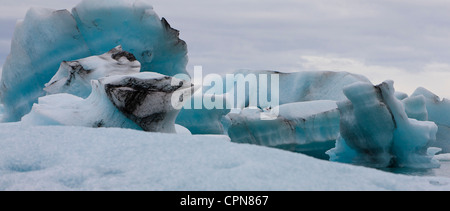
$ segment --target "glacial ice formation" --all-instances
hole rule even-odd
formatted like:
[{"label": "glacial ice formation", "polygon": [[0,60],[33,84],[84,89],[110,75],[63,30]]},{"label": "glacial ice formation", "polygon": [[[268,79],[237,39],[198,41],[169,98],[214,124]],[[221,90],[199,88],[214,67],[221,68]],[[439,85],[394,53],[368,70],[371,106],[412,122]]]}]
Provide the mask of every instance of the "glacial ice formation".
[{"label": "glacial ice formation", "polygon": [[409,119],[406,113],[402,102],[395,97],[395,92],[392,81],[386,81],[376,87],[369,83],[356,83],[349,86],[344,89],[345,94],[349,100],[337,103],[340,113],[340,135],[335,148],[327,152],[333,161],[345,162],[380,168],[391,167],[432,168],[439,167],[439,163],[432,158],[434,154],[429,154],[428,147],[435,141],[438,128],[435,123],[426,121],[420,121],[413,119]]},{"label": "glacial ice formation", "polygon": [[3,104],[0,104],[0,120],[1,120],[4,114],[4,108]]},{"label": "glacial ice formation", "polygon": [[224,117],[230,112],[230,109],[227,109],[225,104],[222,108],[217,108],[207,109],[203,105],[201,109],[194,109],[194,104],[195,100],[203,102],[202,100],[206,97],[222,98],[222,102],[226,103],[225,95],[220,95],[208,96],[204,94],[200,94],[198,95],[193,95],[191,99],[185,102],[185,104],[189,104],[191,105],[189,109],[182,108],[176,120],[176,123],[185,127],[193,134],[226,134],[226,130],[224,127],[222,122]]},{"label": "glacial ice formation", "polygon": [[[270,88],[271,83],[270,76],[272,74],[278,75],[279,79],[279,105],[290,103],[321,100],[329,100],[338,101],[345,100],[346,98],[342,91],[345,86],[357,82],[370,82],[365,76],[344,72],[320,71],[306,71],[291,73],[283,73],[275,71],[261,71],[241,70],[234,73],[236,75],[242,74],[245,77],[238,77],[234,84],[234,89],[238,91],[237,85],[246,83],[247,76],[251,75],[256,77],[257,81],[259,81],[261,75],[269,75],[268,77],[267,84],[249,84],[249,89],[257,91],[249,94],[251,95],[260,93],[259,87],[265,87]],[[246,94],[246,105],[249,105],[249,96]],[[263,108],[266,106],[257,104],[259,107]],[[258,96],[250,96],[259,99]]]},{"label": "glacial ice formation", "polygon": [[[317,157],[327,159],[326,151],[333,148],[335,141],[339,136],[339,113],[335,102],[347,99],[342,91],[345,86],[358,82],[370,83],[368,79],[363,76],[344,72],[316,71],[310,71],[291,73],[282,73],[275,71],[258,71],[240,70],[235,73],[235,79],[233,89],[227,90],[229,94],[243,91],[247,85],[249,90],[246,94],[244,103],[233,105],[240,109],[245,108],[239,113],[230,113],[222,122],[226,124],[227,132],[233,142],[242,143],[247,143],[280,148],[292,151],[305,153]],[[274,91],[271,87],[273,81],[271,75],[278,76],[277,92],[279,106],[264,105],[260,101],[260,89],[268,88],[270,96]],[[259,117],[269,114],[268,120],[263,120]],[[258,109],[250,109],[250,105],[257,105]],[[259,80],[264,74],[268,80]],[[258,103],[249,102],[256,99]],[[259,83],[252,83],[248,81],[256,81]],[[234,102],[239,102],[235,97]],[[275,112],[280,112],[278,116]],[[263,110],[271,110],[269,112]]]},{"label": "glacial ice formation", "polygon": [[3,120],[9,122],[17,121],[31,110],[32,105],[37,102],[38,98],[45,95],[44,86],[55,74],[63,61],[71,61],[103,53],[119,45],[127,51],[132,53],[141,64],[141,71],[147,71],[156,72],[170,76],[180,73],[186,74],[187,54],[187,44],[179,38],[179,32],[171,27],[165,19],[160,20],[151,6],[141,1],[101,0],[85,0],[72,9],[72,14],[66,10],[58,10],[33,8],[28,11],[24,20],[19,22],[16,27],[11,45],[11,51],[3,67],[2,77],[0,83],[1,100],[5,107],[5,116]]},{"label": "glacial ice formation", "polygon": [[417,96],[413,96],[403,99],[402,102],[403,103],[405,107],[405,111],[409,118],[415,119],[421,121],[427,121],[428,119],[428,110],[427,112],[425,97],[421,95]]},{"label": "glacial ice formation", "polygon": [[187,46],[185,42],[179,38],[179,31],[172,28],[164,18],[160,19],[154,11],[152,6],[143,1],[103,0],[84,0],[72,9],[72,13],[77,23],[79,29],[89,48],[94,55],[103,53],[121,44],[125,51],[131,52],[142,65],[142,70],[156,72],[166,75],[171,76],[181,73],[187,74],[186,67],[188,61],[187,54]]},{"label": "glacial ice formation", "polygon": [[419,97],[424,99],[424,103],[427,111],[428,120],[433,122],[438,125],[438,131],[436,139],[436,142],[433,143],[432,146],[441,148],[443,153],[450,153],[450,100],[445,98],[441,100],[438,96],[429,91],[424,88],[420,87],[410,97]]},{"label": "glacial ice formation", "polygon": [[[61,125],[95,127],[113,127],[128,128],[155,132],[176,133],[175,120],[179,110],[175,109],[178,104],[182,104],[182,98],[172,96],[175,91],[185,94],[192,92],[193,88],[190,83],[167,76],[156,73],[147,72],[130,75],[115,75],[92,81],[92,92],[90,96],[85,99],[69,94],[55,94],[39,98],[39,103],[34,105],[31,112],[22,118],[22,123],[30,125]],[[175,98],[178,102],[172,102]]]},{"label": "glacial ice formation", "polygon": [[72,94],[79,97],[86,98],[91,94],[91,80],[97,80],[103,77],[106,77],[114,75],[126,75],[139,73],[141,67],[139,61],[136,60],[133,54],[122,50],[122,46],[117,46],[108,52],[98,56],[93,56],[74,61],[66,61],[62,62],[58,71],[52,79],[45,86],[44,90],[49,94],[65,93]]},{"label": "glacial ice formation", "polygon": [[[233,142],[240,143],[247,143],[272,147],[298,152],[325,159],[327,158],[325,152],[334,146],[335,141],[339,135],[339,112],[335,101],[311,101],[309,102],[302,102],[285,104],[268,111],[247,108],[243,110],[239,114],[231,113],[226,116],[231,120],[231,124],[228,129],[228,134]],[[261,119],[263,115],[274,118]]]},{"label": "glacial ice formation", "polygon": [[50,80],[56,72],[61,62],[86,57],[90,55],[90,51],[77,27],[77,23],[71,14],[66,10],[53,10],[47,9],[31,8],[27,13],[25,19],[17,23],[11,45],[11,51],[3,67],[0,90],[1,94],[1,99],[5,107],[5,121],[18,121],[24,115],[29,112],[33,103],[40,97],[45,95],[44,89],[44,84]]},{"label": "glacial ice formation", "polygon": [[[229,76],[222,76],[221,87],[216,87],[223,92],[215,92],[215,97],[224,99],[224,109],[183,109],[180,113],[177,119],[177,123],[189,128],[193,134],[228,134],[227,126],[223,126],[230,124],[229,118],[224,116],[232,110],[229,108],[238,109],[242,109],[250,107],[250,99],[256,99],[257,103],[252,103],[261,109],[270,108],[280,105],[291,103],[321,100],[332,100],[336,101],[346,99],[342,92],[343,87],[349,84],[360,81],[366,82],[370,81],[363,76],[344,72],[311,71],[307,72],[283,73],[275,71],[262,71],[240,70]],[[268,88],[267,95],[279,95],[279,101],[275,102],[269,96],[266,103],[260,97],[261,89]],[[193,96],[193,99],[208,96],[208,92],[212,87],[205,87],[203,89],[203,96]],[[272,75],[276,75],[279,82],[275,86],[277,90],[272,90]],[[244,99],[240,99],[239,94],[245,93]],[[265,80],[261,80],[262,76],[264,76]],[[227,110],[226,106],[229,106]]]}]

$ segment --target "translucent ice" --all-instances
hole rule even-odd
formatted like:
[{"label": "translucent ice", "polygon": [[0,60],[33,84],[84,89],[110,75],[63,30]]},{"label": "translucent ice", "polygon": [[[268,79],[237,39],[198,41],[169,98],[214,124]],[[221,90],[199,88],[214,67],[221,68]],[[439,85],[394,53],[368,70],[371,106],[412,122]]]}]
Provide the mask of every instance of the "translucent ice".
[{"label": "translucent ice", "polygon": [[[243,109],[240,114],[231,113],[226,116],[232,121],[228,130],[228,134],[233,142],[240,143],[247,143],[260,145],[279,148],[307,154],[321,158],[326,158],[325,152],[334,146],[335,141],[339,135],[339,113],[335,101],[312,101],[308,102],[304,102],[285,104],[273,109],[270,111],[266,111],[254,109]],[[261,119],[261,114],[269,116],[273,115],[274,119],[270,120],[265,120]],[[279,109],[279,117],[272,111]]]},{"label": "translucent ice", "polygon": [[27,13],[25,19],[17,23],[11,45],[11,51],[3,67],[3,75],[1,79],[0,95],[5,107],[5,121],[18,121],[24,115],[29,112],[33,103],[37,102],[38,97],[45,95],[43,88],[46,83],[53,77],[62,61],[68,61],[89,56],[90,52],[81,34],[77,28],[77,23],[68,10],[55,10],[35,8],[31,8]]},{"label": "translucent ice", "polygon": [[[262,71],[240,70],[234,73],[222,77],[218,88],[223,92],[216,92],[216,98],[223,98],[224,105],[230,106],[229,109],[183,109],[176,122],[188,128],[195,134],[220,134],[227,133],[230,120],[224,116],[234,109],[236,109],[234,116],[239,115],[239,110],[249,107],[253,105],[261,109],[270,108],[281,105],[291,103],[321,100],[341,100],[346,99],[342,92],[343,87],[352,83],[360,81],[366,82],[370,81],[363,76],[344,72],[334,72],[318,71],[287,73],[282,73],[275,71]],[[292,110],[293,114],[303,114],[301,110]],[[203,93],[203,96],[197,96],[197,98],[207,97],[211,94]],[[207,92],[212,87],[203,87],[203,92]],[[261,96],[264,96],[264,90],[268,99],[262,100]],[[274,86],[274,78],[278,79]],[[250,102],[256,99],[257,102]],[[225,91],[225,95],[220,95]],[[275,102],[274,98],[278,98]],[[245,141],[250,143],[250,140]]]},{"label": "translucent ice", "polygon": [[341,137],[338,141],[336,147],[328,152],[332,160],[337,161],[382,168],[387,167],[394,167],[431,168],[440,166],[427,152],[428,148],[436,139],[437,127],[433,122],[421,121],[408,118],[403,105],[395,96],[395,92],[392,81],[387,81],[376,87],[369,83],[356,83],[349,86],[344,89],[344,93],[348,97],[349,101],[338,102],[338,106],[341,114],[341,121],[340,125]]},{"label": "translucent ice", "polygon": [[119,45],[129,52],[133,53],[142,65],[141,71],[149,71],[171,76],[180,73],[186,74],[187,54],[187,47],[185,42],[179,39],[179,32],[171,27],[165,19],[160,20],[151,6],[141,1],[111,0],[87,0],[82,2],[72,10],[72,14],[66,10],[57,10],[33,8],[28,11],[25,19],[17,24],[11,46],[11,51],[4,65],[0,88],[1,100],[5,105],[6,114],[3,121],[19,121],[21,117],[29,112],[33,104],[37,102],[38,98],[45,95],[44,86],[55,74],[63,61],[71,61],[90,56],[101,54]]},{"label": "translucent ice", "polygon": [[39,98],[39,103],[34,105],[32,111],[21,119],[24,124],[35,125],[62,125],[96,127],[116,127],[136,129],[140,129],[152,132],[161,132],[172,133],[176,132],[175,125],[175,120],[179,111],[174,105],[184,102],[173,102],[172,95],[175,91],[188,92],[192,92],[192,87],[189,83],[156,73],[147,72],[130,75],[116,75],[92,81],[92,94],[86,99],[68,94],[60,94],[50,95]]},{"label": "translucent ice", "polygon": [[[227,134],[222,123],[222,118],[230,112],[230,109],[226,109],[226,105],[221,108],[206,109],[203,105],[201,109],[194,109],[193,103],[197,100],[202,101],[204,97],[209,97],[203,94],[201,95],[194,95],[190,101],[186,101],[186,104],[191,104],[190,109],[182,109],[177,117],[176,123],[181,125],[189,129],[192,134]],[[224,95],[215,95],[214,98],[222,98],[223,102],[225,102]]]},{"label": "translucent ice", "polygon": [[0,120],[4,114],[4,108],[3,104],[0,104]]},{"label": "translucent ice", "polygon": [[426,106],[426,100],[424,96],[420,95],[418,96],[414,96],[407,98],[403,99],[402,101],[405,107],[405,111],[407,114],[409,118],[411,118],[422,121],[427,121],[428,119],[428,112]]},{"label": "translucent ice", "polygon": [[442,99],[428,90],[420,87],[412,94],[412,97],[419,97],[424,98],[424,101],[428,115],[428,120],[436,123],[439,126],[436,142],[431,145],[433,146],[442,148],[442,152],[446,153],[450,153],[450,100],[446,98]]},{"label": "translucent ice", "polygon": [[187,46],[185,42],[179,38],[179,31],[172,29],[164,17],[162,21],[154,11],[152,6],[142,1],[106,0],[84,0],[72,10],[73,15],[77,22],[78,27],[91,51],[94,54],[101,54],[111,49],[120,44],[125,51],[131,52],[142,65],[142,70],[156,72],[166,75],[173,76],[180,73],[187,74],[186,69],[186,65],[188,61],[187,54]]},{"label": "translucent ice", "polygon": [[[258,71],[242,70],[235,73],[235,75],[241,74],[245,76],[254,75],[259,80],[260,75],[268,75],[275,74],[279,76],[279,105],[289,103],[320,100],[331,100],[336,101],[345,100],[346,98],[342,91],[344,87],[356,82],[370,82],[367,78],[361,75],[353,74],[345,72],[317,71],[308,71],[289,73],[284,73],[273,71]],[[259,87],[265,87],[270,88],[271,81],[267,79],[267,84],[248,84],[250,90],[256,90],[256,92],[250,93],[250,95],[257,94],[261,91]],[[246,82],[244,77],[242,77],[235,81],[235,92],[243,92],[243,90],[238,90],[237,84],[241,83],[242,84]],[[248,105],[249,97],[247,94],[246,103]],[[263,108],[266,106],[257,104]]]},{"label": "translucent ice", "polygon": [[97,56],[93,56],[74,61],[63,61],[58,71],[54,77],[46,85],[44,89],[48,94],[67,93],[84,98],[88,97],[91,92],[91,80],[95,80],[114,75],[125,75],[139,73],[141,67],[139,62],[135,58],[133,54],[122,50],[121,46],[117,46],[117,47],[104,54]]}]

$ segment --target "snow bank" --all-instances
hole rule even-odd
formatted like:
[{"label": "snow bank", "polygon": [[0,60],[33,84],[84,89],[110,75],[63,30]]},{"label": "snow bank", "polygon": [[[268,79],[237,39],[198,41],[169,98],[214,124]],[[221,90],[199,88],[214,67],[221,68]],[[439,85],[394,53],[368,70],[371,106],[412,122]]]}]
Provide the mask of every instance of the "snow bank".
[{"label": "snow bank", "polygon": [[347,190],[450,190],[450,179],[435,177],[416,177],[392,174],[372,169],[319,160],[299,154],[268,148],[251,145],[231,143],[226,136],[196,136],[169,134],[149,133],[124,129],[100,129],[50,126],[42,127],[25,127],[15,124],[0,124],[0,190],[172,190]]}]

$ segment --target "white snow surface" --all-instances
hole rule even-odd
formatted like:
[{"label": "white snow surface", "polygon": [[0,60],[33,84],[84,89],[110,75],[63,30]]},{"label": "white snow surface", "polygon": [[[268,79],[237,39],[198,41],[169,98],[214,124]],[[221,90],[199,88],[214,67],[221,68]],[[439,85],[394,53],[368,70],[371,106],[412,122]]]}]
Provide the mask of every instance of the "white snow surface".
[{"label": "white snow surface", "polygon": [[117,129],[51,126],[26,127],[17,123],[0,124],[0,190],[172,190],[321,190],[450,190],[450,179],[439,177],[425,177],[398,175],[367,168],[319,160],[300,154],[274,149],[251,145],[231,143],[227,136],[197,136],[174,134],[149,133],[127,129]]}]

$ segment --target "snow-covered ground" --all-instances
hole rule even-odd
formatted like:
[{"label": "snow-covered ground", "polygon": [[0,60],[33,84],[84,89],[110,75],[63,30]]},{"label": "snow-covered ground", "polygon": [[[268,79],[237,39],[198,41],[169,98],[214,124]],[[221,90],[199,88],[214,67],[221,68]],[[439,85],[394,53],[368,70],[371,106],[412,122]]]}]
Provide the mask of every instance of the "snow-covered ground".
[{"label": "snow-covered ground", "polygon": [[194,136],[175,134],[150,133],[126,129],[117,129],[51,126],[26,127],[17,124],[0,124],[0,190],[365,190],[450,190],[450,179],[441,177],[425,177],[398,175],[367,168],[319,160],[300,154],[252,145],[231,143],[227,136]]}]

